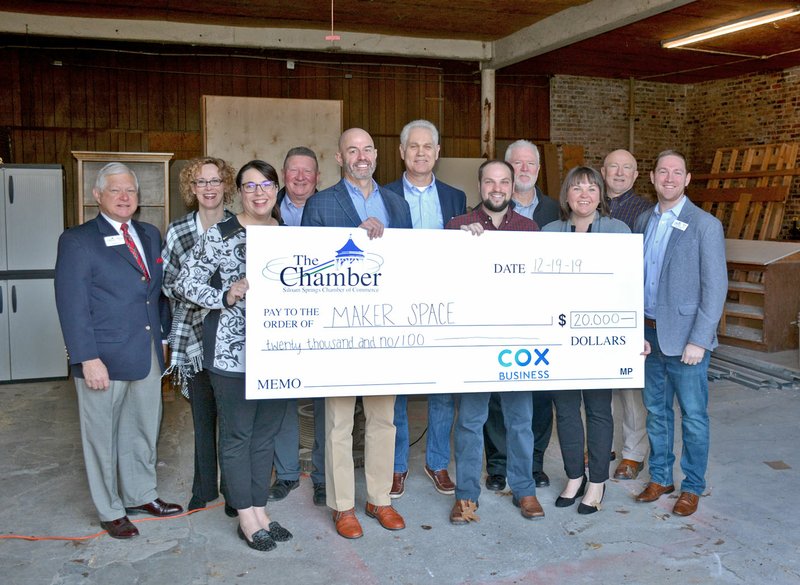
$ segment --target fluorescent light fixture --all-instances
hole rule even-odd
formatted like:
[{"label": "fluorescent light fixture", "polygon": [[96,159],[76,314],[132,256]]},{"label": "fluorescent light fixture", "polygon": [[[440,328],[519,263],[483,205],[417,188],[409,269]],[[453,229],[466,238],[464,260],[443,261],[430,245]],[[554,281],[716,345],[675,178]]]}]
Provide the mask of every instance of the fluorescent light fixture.
[{"label": "fluorescent light fixture", "polygon": [[674,48],[740,31],[749,28],[773,22],[798,15],[800,12],[800,8],[796,7],[777,11],[769,11],[758,13],[752,16],[712,28],[662,41],[660,45],[664,48]]}]

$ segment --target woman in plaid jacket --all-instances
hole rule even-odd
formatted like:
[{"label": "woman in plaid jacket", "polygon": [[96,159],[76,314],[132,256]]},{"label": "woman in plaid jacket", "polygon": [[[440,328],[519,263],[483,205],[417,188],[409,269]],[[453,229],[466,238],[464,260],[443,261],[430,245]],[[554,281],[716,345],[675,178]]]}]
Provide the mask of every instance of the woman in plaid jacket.
[{"label": "woman in plaid jacket", "polygon": [[[189,252],[208,229],[222,220],[234,216],[223,207],[232,202],[235,191],[235,169],[223,160],[209,156],[190,160],[180,173],[180,192],[187,207],[195,210],[169,224],[162,253],[164,272],[162,292],[170,299],[173,318],[169,341],[171,352],[169,370],[180,384],[182,393],[190,402],[194,427],[195,449],[192,495],[187,510],[200,509],[218,497],[217,425],[217,408],[209,378],[202,366],[202,333],[203,319],[206,312],[179,295],[175,285],[181,267]],[[226,505],[225,510],[229,516],[236,516],[236,510]],[[220,487],[225,494],[224,477]]]}]

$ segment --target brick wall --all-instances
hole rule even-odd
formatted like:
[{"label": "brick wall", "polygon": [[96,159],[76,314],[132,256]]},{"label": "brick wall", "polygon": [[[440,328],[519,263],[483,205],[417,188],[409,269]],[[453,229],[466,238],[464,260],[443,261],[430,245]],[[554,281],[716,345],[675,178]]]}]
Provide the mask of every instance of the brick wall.
[{"label": "brick wall", "polygon": [[[691,172],[708,172],[716,148],[785,142],[800,141],[800,67],[776,73],[756,74],[725,80],[686,85],[639,81],[634,83],[634,139],[633,152],[639,161],[640,175],[635,188],[643,194],[654,197],[649,174],[655,154],[666,148],[676,148],[686,154]],[[584,146],[586,163],[599,167],[606,153],[616,148],[628,147],[630,81],[556,75],[551,81],[551,141],[558,144],[579,144]],[[800,216],[800,177],[793,184],[784,223],[784,236],[794,216]]]}]

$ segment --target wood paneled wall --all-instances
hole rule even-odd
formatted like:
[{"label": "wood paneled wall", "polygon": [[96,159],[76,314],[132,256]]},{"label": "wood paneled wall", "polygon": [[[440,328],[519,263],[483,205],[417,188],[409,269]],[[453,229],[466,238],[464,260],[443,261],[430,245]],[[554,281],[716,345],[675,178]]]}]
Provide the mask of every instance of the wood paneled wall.
[{"label": "wood paneled wall", "polygon": [[[167,55],[163,47],[110,47],[74,48],[65,43],[58,48],[53,46],[19,47],[8,41],[0,53],[0,126],[10,135],[10,163],[58,163],[66,168],[66,214],[68,226],[75,223],[75,164],[70,153],[74,150],[174,152],[176,160],[202,155],[201,95],[215,95],[343,100],[343,127],[361,126],[371,133],[380,152],[376,177],[380,184],[394,180],[404,169],[398,154],[399,132],[407,121],[425,117],[440,127],[444,157],[480,157],[480,76],[460,63],[373,63],[344,63],[341,55],[310,55],[303,59],[278,55],[197,54],[192,47],[179,55],[173,47]],[[540,141],[549,140],[549,89],[546,77],[497,77],[497,138],[511,140],[523,137]],[[296,59],[294,70],[287,70],[286,59]]]}]

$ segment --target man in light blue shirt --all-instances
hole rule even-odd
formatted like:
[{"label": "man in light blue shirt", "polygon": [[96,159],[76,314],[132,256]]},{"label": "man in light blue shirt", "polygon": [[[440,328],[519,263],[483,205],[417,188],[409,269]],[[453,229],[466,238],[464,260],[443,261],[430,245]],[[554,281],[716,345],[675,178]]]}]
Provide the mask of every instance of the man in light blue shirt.
[{"label": "man in light blue shirt", "polygon": [[676,151],[669,150],[661,153],[650,176],[658,198],[658,205],[637,217],[634,231],[644,235],[644,334],[652,349],[646,358],[643,400],[648,413],[646,425],[650,444],[649,462],[650,482],[636,498],[637,502],[653,502],[675,490],[673,482],[674,452],[674,402],[676,397],[680,406],[683,445],[680,464],[684,477],[680,487],[681,493],[673,508],[673,514],[683,516],[694,514],[705,488],[710,437],[707,371],[711,352],[717,345],[717,327],[722,314],[727,292],[727,272],[723,229],[720,221],[691,202],[684,192],[692,177],[687,171],[685,157]]},{"label": "man in light blue shirt", "polygon": [[[441,229],[454,217],[466,213],[466,193],[436,179],[433,172],[440,150],[438,129],[428,120],[416,120],[406,124],[400,135],[400,154],[406,169],[401,178],[385,187],[404,197],[410,208],[413,229]],[[454,419],[454,402],[451,394],[434,394],[428,396],[428,426],[426,444],[426,462],[424,470],[438,492],[447,495],[455,493],[455,485],[449,477],[448,468],[450,460],[450,435]],[[393,482],[389,497],[398,498],[404,494],[408,472],[409,438],[407,404],[407,396],[398,396],[395,401],[394,422],[396,430]]]}]

